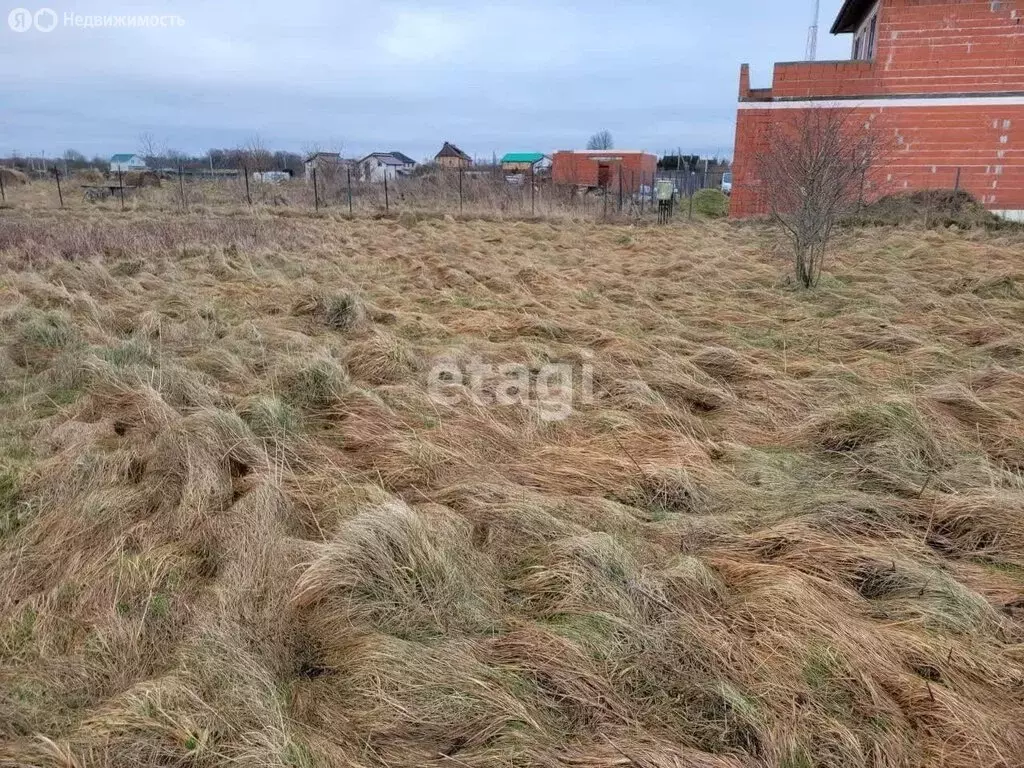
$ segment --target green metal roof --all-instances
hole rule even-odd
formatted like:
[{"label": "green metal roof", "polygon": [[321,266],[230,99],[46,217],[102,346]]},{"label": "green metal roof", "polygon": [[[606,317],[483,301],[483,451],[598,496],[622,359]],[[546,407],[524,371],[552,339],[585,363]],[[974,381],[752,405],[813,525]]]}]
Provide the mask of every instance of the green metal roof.
[{"label": "green metal roof", "polygon": [[508,153],[503,156],[501,160],[502,163],[534,163],[541,160],[546,156],[542,153]]},{"label": "green metal roof", "polygon": [[131,160],[135,155],[131,153],[122,153],[120,154],[116,154],[111,157],[111,162],[118,163],[127,162]]}]

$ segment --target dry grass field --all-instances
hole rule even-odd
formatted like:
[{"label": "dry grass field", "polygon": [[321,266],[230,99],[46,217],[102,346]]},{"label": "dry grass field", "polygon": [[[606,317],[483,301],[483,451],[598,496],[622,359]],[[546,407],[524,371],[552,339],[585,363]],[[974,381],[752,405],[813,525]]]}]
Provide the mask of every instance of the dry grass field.
[{"label": "dry grass field", "polygon": [[[1022,234],[879,229],[843,233],[818,290],[796,291],[777,235],[755,225],[604,226],[567,221],[457,221],[449,217],[349,220],[266,209],[181,214],[88,209],[0,212],[0,766],[117,766],[556,766],[567,768],[722,766],[1024,766],[1024,238]],[[490,403],[497,381],[434,380],[438,364],[465,370],[476,361],[525,366],[533,380],[551,363],[568,365],[574,378],[552,397],[574,396],[568,419],[549,419],[531,381],[519,405]]]}]

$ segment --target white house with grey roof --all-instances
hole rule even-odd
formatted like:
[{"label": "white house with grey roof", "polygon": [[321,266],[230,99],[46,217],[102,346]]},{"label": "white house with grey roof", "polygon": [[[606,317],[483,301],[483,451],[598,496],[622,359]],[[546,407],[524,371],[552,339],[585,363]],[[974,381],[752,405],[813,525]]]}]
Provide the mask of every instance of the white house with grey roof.
[{"label": "white house with grey roof", "polygon": [[361,178],[367,181],[378,182],[409,174],[416,168],[416,161],[401,152],[392,151],[388,152],[373,152],[358,162]]}]

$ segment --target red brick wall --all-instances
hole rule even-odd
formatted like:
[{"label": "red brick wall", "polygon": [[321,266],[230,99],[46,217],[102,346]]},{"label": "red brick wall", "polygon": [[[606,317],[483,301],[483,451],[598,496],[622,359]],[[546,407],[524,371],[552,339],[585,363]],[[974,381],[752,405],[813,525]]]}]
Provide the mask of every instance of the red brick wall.
[{"label": "red brick wall", "polygon": [[773,97],[830,96],[989,92],[1019,90],[1024,86],[1024,0],[882,0],[879,10],[876,50],[874,61],[806,62],[776,63],[773,75]]},{"label": "red brick wall", "polygon": [[637,152],[619,152],[612,149],[605,152],[593,153],[570,151],[557,151],[552,158],[552,179],[554,183],[593,187],[598,186],[598,170],[600,163],[596,157],[622,158],[605,163],[610,166],[609,187],[614,190],[619,190],[619,173],[622,173],[622,188],[627,191],[636,191],[643,184],[650,185],[657,169],[657,157],[652,154]]},{"label": "red brick wall", "polygon": [[738,111],[733,166],[732,164],[733,180],[730,204],[730,217],[740,218],[767,214],[768,210],[757,166],[758,159],[769,150],[769,135],[773,112],[767,109],[742,109]]},{"label": "red brick wall", "polygon": [[[988,208],[998,210],[1024,210],[1024,106],[888,107],[854,109],[857,121],[869,122],[882,143],[880,159],[867,181],[864,194],[868,201],[889,193],[926,188],[952,188],[957,182],[958,168],[960,187],[970,192]],[[757,157],[768,152],[771,121],[793,117],[793,110],[746,109],[740,111],[737,127],[737,149],[733,168],[734,178],[731,213],[740,217],[767,213],[767,206],[757,173]]]},{"label": "red brick wall", "polygon": [[[751,90],[748,68],[741,70],[741,102],[820,99],[820,108],[844,103],[853,108],[865,99],[892,96],[1024,93],[1024,0],[881,0],[874,61],[776,63],[771,89]],[[906,106],[896,99],[884,107],[876,101],[861,110],[891,146],[868,191],[875,196],[895,190],[953,186],[957,168],[961,168],[961,184],[992,209],[1024,210],[1024,105],[969,103],[965,106]],[[740,109],[737,123],[732,211],[738,217],[766,212],[757,176],[755,157],[766,150],[766,130],[777,111],[778,103],[759,109]]]},{"label": "red brick wall", "polygon": [[957,2],[929,0],[887,0],[880,9],[878,48],[875,59],[880,84],[887,93],[964,92],[1019,90],[1024,82],[1024,5],[1021,0],[961,0]]}]

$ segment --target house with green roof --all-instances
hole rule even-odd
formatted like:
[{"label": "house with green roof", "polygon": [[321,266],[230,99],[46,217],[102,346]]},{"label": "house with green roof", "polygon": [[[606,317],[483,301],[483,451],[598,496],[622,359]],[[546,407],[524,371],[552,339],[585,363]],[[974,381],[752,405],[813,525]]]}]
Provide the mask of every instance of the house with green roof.
[{"label": "house with green roof", "polygon": [[543,153],[535,152],[512,152],[504,155],[501,159],[501,168],[506,173],[524,173],[528,172],[539,173],[550,168],[551,158]]},{"label": "house with green roof", "polygon": [[127,153],[121,153],[112,155],[110,162],[110,172],[113,173],[143,170],[147,167],[144,159],[137,154]]}]

